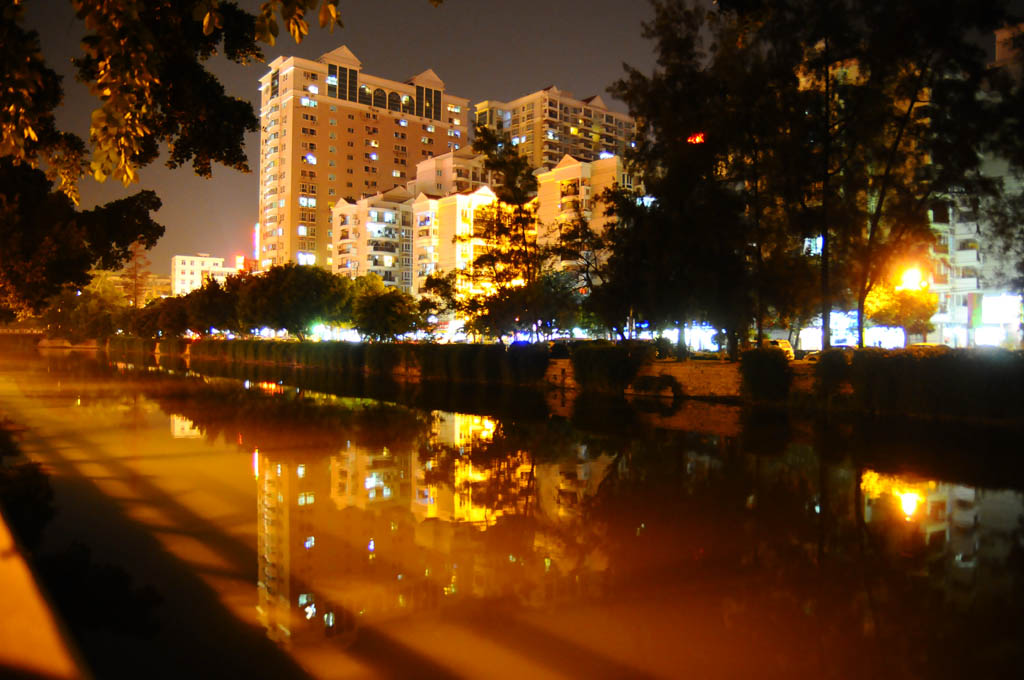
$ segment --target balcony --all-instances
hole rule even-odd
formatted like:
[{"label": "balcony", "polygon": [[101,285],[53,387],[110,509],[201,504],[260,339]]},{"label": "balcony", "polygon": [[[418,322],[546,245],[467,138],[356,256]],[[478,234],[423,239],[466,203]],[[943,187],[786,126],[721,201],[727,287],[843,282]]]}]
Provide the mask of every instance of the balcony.
[{"label": "balcony", "polygon": [[367,242],[371,252],[375,252],[394,253],[398,252],[398,247],[392,243],[387,243],[376,240],[371,240]]},{"label": "balcony", "polygon": [[953,258],[953,264],[957,266],[965,266],[976,265],[980,263],[979,252],[977,249],[968,248],[966,249],[961,249],[956,251]]},{"label": "balcony", "polygon": [[978,277],[954,277],[952,285],[955,290],[960,291],[973,291],[978,289]]}]

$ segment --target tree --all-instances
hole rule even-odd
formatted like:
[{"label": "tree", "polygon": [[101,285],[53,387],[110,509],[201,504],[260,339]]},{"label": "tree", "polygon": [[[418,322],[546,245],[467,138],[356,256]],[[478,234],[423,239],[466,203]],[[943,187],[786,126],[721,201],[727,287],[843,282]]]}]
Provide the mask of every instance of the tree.
[{"label": "tree", "polygon": [[[800,252],[804,238],[817,235],[821,244],[819,266],[824,345],[828,345],[829,316],[835,300],[852,297],[863,323],[864,301],[893,260],[929,241],[927,209],[934,198],[957,190],[988,196],[1000,190],[980,172],[980,154],[1020,118],[986,93],[996,84],[982,51],[969,41],[968,33],[987,34],[1012,18],[1001,1],[952,0],[938,13],[924,0],[903,3],[897,8],[867,0],[723,0],[711,11],[682,0],[655,1],[655,18],[644,30],[658,45],[658,69],[650,77],[631,69],[610,90],[627,103],[639,124],[635,153],[630,158],[655,202],[649,209],[680,233],[673,243],[671,231],[655,231],[654,241],[672,245],[671,254],[695,260],[682,265],[688,298],[715,324],[737,327],[749,307],[759,326],[767,310],[775,270]],[[625,230],[619,235],[631,238],[641,234]],[[671,274],[671,266],[653,271]]]},{"label": "tree", "polygon": [[912,334],[925,336],[934,329],[931,319],[938,310],[937,295],[925,290],[914,290],[896,289],[886,286],[876,286],[866,300],[865,309],[867,317],[871,322],[883,326],[903,328],[906,337]]},{"label": "tree", "polygon": [[655,19],[645,26],[645,36],[655,40],[658,68],[649,77],[627,66],[627,74],[608,89],[626,103],[639,124],[634,148],[628,154],[631,171],[641,179],[647,199],[640,205],[636,194],[621,191],[611,202],[617,222],[609,232],[611,284],[622,291],[637,290],[631,305],[634,316],[662,328],[700,318],[726,330],[733,353],[753,315],[748,257],[752,239],[742,177],[727,163],[745,154],[739,133],[743,126],[736,113],[742,108],[729,97],[728,85],[710,64],[717,52],[723,29],[715,14],[677,2],[655,2]]},{"label": "tree", "polygon": [[145,244],[141,241],[135,241],[129,248],[129,256],[123,272],[128,280],[130,297],[129,304],[133,310],[138,310],[145,306],[145,299],[148,281],[153,274],[150,270],[151,262],[145,253]]},{"label": "tree", "polygon": [[91,269],[116,269],[130,257],[133,243],[151,247],[164,232],[164,227],[151,219],[150,213],[160,208],[160,201],[152,191],[144,191],[87,211],[78,211],[66,195],[51,190],[50,183],[43,172],[0,158],[0,306],[22,315],[40,312],[47,300],[67,285],[79,288],[89,283]]},{"label": "tree", "polygon": [[50,300],[43,318],[46,325],[46,332],[49,337],[62,338],[74,343],[90,339],[102,340],[118,331],[118,324],[126,310],[122,294],[114,285],[104,272],[95,278],[86,286],[80,290],[66,289]]},{"label": "tree", "polygon": [[[244,136],[259,129],[252,105],[227,93],[206,64],[216,54],[243,65],[264,59],[258,41],[274,44],[281,23],[297,42],[308,33],[307,13],[316,10],[320,27],[342,26],[337,0],[264,0],[256,14],[243,10],[236,3],[217,0],[70,0],[86,29],[82,56],[75,60],[78,77],[100,102],[91,117],[89,147],[75,135],[59,130],[54,113],[64,98],[59,76],[44,62],[37,33],[23,28],[24,13],[22,0],[7,0],[0,11],[0,136],[0,246],[5,251],[0,266],[0,310],[33,313],[64,284],[83,285],[89,279],[83,273],[103,259],[105,269],[124,261],[124,248],[141,235],[150,247],[163,230],[145,229],[131,232],[104,208],[97,209],[89,231],[71,224],[71,205],[78,201],[77,182],[86,170],[101,182],[111,177],[127,185],[137,180],[137,169],[154,161],[163,147],[169,150],[167,165],[173,168],[188,164],[201,176],[210,176],[214,162],[248,172]],[[157,210],[160,202],[152,192],[144,192],[111,205],[113,212],[124,212],[129,203],[142,210]],[[55,184],[71,203],[59,207],[55,198],[44,198],[34,167],[45,167],[45,187]],[[37,238],[37,225],[44,225],[45,234]]]},{"label": "tree", "polygon": [[376,341],[394,341],[400,336],[413,332],[423,325],[421,310],[412,296],[396,288],[390,287],[380,291],[368,291],[356,295],[353,306],[353,321],[360,333]]},{"label": "tree", "polygon": [[275,329],[284,329],[302,339],[307,335],[315,323],[340,324],[350,320],[354,284],[350,279],[336,275],[316,267],[288,263],[272,267],[262,274],[249,277],[239,293],[239,318],[249,328],[266,326]]},{"label": "tree", "polygon": [[189,329],[201,336],[207,335],[212,328],[227,330],[234,328],[236,296],[232,295],[226,288],[213,279],[207,279],[201,288],[193,290],[184,297],[188,318]]}]

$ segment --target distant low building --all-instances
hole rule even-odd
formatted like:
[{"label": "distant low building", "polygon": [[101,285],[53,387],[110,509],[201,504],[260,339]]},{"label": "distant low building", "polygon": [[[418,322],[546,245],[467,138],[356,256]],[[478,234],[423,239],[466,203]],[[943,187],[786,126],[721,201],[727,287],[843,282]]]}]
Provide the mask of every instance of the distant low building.
[{"label": "distant low building", "polygon": [[192,291],[201,287],[208,280],[214,280],[223,283],[226,278],[239,272],[253,269],[255,262],[241,255],[235,257],[234,266],[225,266],[223,257],[213,257],[206,253],[200,253],[193,255],[177,255],[172,257],[171,277],[172,285],[172,294],[176,296],[185,295]]}]

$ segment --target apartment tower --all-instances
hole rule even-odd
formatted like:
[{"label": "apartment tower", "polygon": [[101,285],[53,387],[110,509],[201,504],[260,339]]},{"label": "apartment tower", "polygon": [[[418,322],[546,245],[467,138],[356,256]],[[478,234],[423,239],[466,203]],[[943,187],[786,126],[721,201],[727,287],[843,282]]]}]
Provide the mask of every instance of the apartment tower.
[{"label": "apartment tower", "polygon": [[622,157],[635,133],[635,124],[629,116],[609,110],[601,97],[596,95],[580,100],[573,97],[571,93],[551,86],[511,101],[486,100],[476,105],[476,123],[495,130],[508,133],[512,144],[519,147],[520,153],[528,157],[533,168],[553,168],[567,154],[580,161],[592,161],[615,155]]},{"label": "apartment tower", "polygon": [[414,177],[418,161],[461,148],[467,141],[468,100],[448,94],[441,80],[430,68],[403,83],[363,73],[361,61],[344,45],[314,61],[293,57],[280,57],[271,62],[269,71],[261,78],[260,217],[257,248],[260,269],[287,262],[318,265],[330,269],[333,261],[330,216],[333,205],[342,199],[350,202],[404,185]]}]

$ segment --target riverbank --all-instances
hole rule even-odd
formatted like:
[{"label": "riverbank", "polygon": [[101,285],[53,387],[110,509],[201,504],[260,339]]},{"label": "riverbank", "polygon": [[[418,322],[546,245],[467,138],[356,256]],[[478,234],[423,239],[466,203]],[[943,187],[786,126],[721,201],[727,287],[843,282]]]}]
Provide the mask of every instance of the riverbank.
[{"label": "riverbank", "polygon": [[893,416],[1018,426],[1024,421],[1024,354],[991,348],[964,350],[933,348],[888,351],[876,349],[824,352],[818,362],[788,361],[777,351],[756,349],[744,353],[741,361],[656,359],[654,346],[648,343],[576,343],[569,346],[474,344],[304,342],[261,340],[148,341],[118,336],[106,343],[111,357],[156,356],[166,365],[180,357],[187,365],[197,361],[245,365],[299,367],[356,376],[369,376],[405,384],[432,383],[470,384],[503,389],[533,389],[596,393],[633,398],[655,398],[668,402],[684,398],[745,405],[796,413],[830,413],[889,417]]}]

